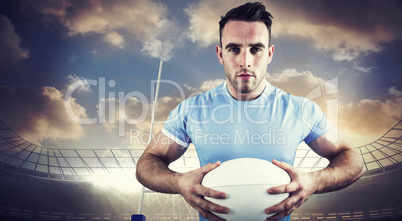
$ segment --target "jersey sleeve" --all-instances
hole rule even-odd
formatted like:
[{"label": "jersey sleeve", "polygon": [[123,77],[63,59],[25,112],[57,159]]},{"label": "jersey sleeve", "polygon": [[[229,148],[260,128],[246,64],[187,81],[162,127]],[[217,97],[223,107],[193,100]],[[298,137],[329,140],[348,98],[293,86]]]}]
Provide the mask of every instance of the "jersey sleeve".
[{"label": "jersey sleeve", "polygon": [[184,147],[188,147],[191,141],[186,131],[187,120],[190,109],[188,104],[189,100],[186,100],[182,102],[175,108],[170,112],[169,116],[165,122],[164,126],[162,129],[162,133],[174,141],[178,144]]},{"label": "jersey sleeve", "polygon": [[332,126],[325,115],[325,114],[318,105],[314,102],[310,100],[306,99],[304,99],[302,109],[302,117],[305,130],[305,135],[304,141],[305,143],[309,143],[322,135],[330,129],[332,128]]}]

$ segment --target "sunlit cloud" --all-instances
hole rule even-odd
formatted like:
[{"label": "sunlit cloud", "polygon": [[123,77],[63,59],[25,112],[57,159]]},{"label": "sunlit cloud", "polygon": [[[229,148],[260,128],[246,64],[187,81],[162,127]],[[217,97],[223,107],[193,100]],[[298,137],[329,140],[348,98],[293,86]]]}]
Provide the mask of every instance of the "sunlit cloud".
[{"label": "sunlit cloud", "polygon": [[[0,118],[16,131],[21,136],[30,141],[38,143],[46,139],[56,140],[65,139],[78,139],[84,137],[86,133],[81,125],[72,121],[66,113],[65,108],[65,102],[63,93],[53,87],[30,88],[22,87],[6,87],[2,86],[0,89]],[[66,101],[71,103],[72,109],[76,115],[82,118],[87,118],[86,109],[77,103],[74,98],[70,98]]]},{"label": "sunlit cloud", "polygon": [[[353,21],[360,20],[359,27],[353,23],[340,22],[335,19],[340,17],[335,13],[326,13],[325,10],[332,12],[336,10],[331,6],[332,2],[323,2],[319,5],[312,5],[316,7],[307,7],[307,4],[301,2],[287,1],[264,1],[268,11],[273,15],[272,38],[289,37],[300,37],[310,43],[312,47],[330,57],[336,61],[350,61],[362,55],[378,52],[384,50],[382,45],[396,39],[398,26],[383,26],[382,23],[386,17],[392,18],[393,14],[382,16],[374,15],[370,12],[378,10],[376,4],[366,4],[359,11],[362,15],[356,15],[356,13],[345,13],[341,19]],[[220,2],[218,3],[212,0],[203,0],[194,5],[190,5],[186,10],[189,17],[190,23],[188,35],[189,39],[200,47],[206,47],[218,43],[219,38],[218,25],[221,16],[228,10],[245,2],[236,0]],[[392,8],[392,3],[387,4],[378,4],[378,8]],[[370,18],[379,17],[379,19],[373,20],[368,19],[369,15]]]},{"label": "sunlit cloud", "polygon": [[121,49],[125,48],[124,47],[125,40],[124,40],[123,36],[114,31],[113,31],[106,33],[104,36],[104,40],[112,45],[113,45]]},{"label": "sunlit cloud", "polygon": [[[107,133],[122,136],[122,143],[129,145],[138,145],[142,146],[146,145],[150,134],[152,113],[153,105],[148,101],[144,101],[134,97],[128,97],[127,99],[121,100],[114,98],[110,98],[103,100],[104,104],[104,107],[97,105],[98,112],[100,119],[105,119],[105,122],[101,123],[101,126]],[[171,110],[175,108],[183,98],[166,96],[158,99],[153,132],[156,133],[161,130]],[[134,139],[133,136],[137,136]]]},{"label": "sunlit cloud", "polygon": [[[31,25],[34,30],[37,25],[47,24],[52,30],[51,36],[64,35],[62,40],[53,41],[57,43],[71,41],[66,46],[76,47],[75,43],[92,41],[96,43],[89,48],[84,48],[87,53],[73,49],[77,54],[70,51],[63,53],[68,55],[66,67],[77,72],[64,73],[64,65],[58,68],[64,77],[68,74],[66,88],[78,81],[84,82],[74,92],[75,97],[79,96],[80,106],[73,97],[70,101],[76,105],[78,116],[86,119],[85,108],[91,111],[94,107],[83,106],[94,102],[85,102],[91,98],[79,95],[90,92],[94,95],[89,83],[89,79],[79,76],[85,65],[93,65],[102,68],[112,64],[93,64],[89,58],[121,50],[135,51],[151,57],[168,60],[174,56],[173,51],[179,47],[204,48],[219,43],[218,20],[230,9],[246,2],[245,0],[232,0],[224,1],[202,0],[183,5],[184,14],[173,15],[170,3],[153,0],[127,1],[120,0],[110,1],[45,0],[37,2],[24,1],[20,4],[30,7],[29,13],[36,12],[41,16],[32,16],[35,25]],[[267,75],[267,80],[272,84],[292,94],[300,96],[308,96],[312,90],[329,82],[323,76],[337,68],[352,69],[353,73],[359,72],[374,74],[382,68],[382,62],[366,62],[363,56],[380,52],[396,38],[398,30],[396,23],[386,22],[394,15],[395,11],[382,15],[373,8],[377,7],[381,12],[390,7],[391,3],[377,3],[362,5],[356,14],[353,7],[335,7],[338,3],[323,2],[319,4],[285,1],[263,1],[267,8],[274,16],[272,34],[274,39],[285,39],[295,45],[302,44],[300,48],[307,49],[305,58],[312,56],[325,57],[322,66],[329,64],[330,68],[315,66],[302,69],[291,63],[293,69],[284,69]],[[353,101],[347,104],[339,103],[340,113],[340,126],[352,133],[359,133],[359,127],[351,125],[354,119],[364,120],[369,119],[382,120],[382,117],[364,112],[366,109],[378,114],[383,111],[389,119],[383,125],[367,124],[363,134],[377,134],[385,128],[390,128],[399,117],[397,113],[392,112],[400,107],[401,90],[396,83],[396,87],[385,86],[392,98],[380,100],[365,99]],[[103,99],[105,109],[98,105],[98,118],[107,120],[100,127],[109,135],[118,132],[120,120],[125,123],[125,136],[132,129],[136,129],[142,133],[149,133],[152,107],[151,101],[143,101],[133,96],[124,100],[125,109],[119,109],[122,101],[115,98]],[[29,58],[29,53],[15,29],[13,23],[6,16],[0,16],[0,33],[7,33],[11,40],[7,47],[11,45],[15,54],[8,53],[4,60],[0,58],[0,65],[10,57],[19,62]],[[158,131],[169,113],[183,98],[175,95],[159,98],[156,119],[158,124],[154,131]],[[213,77],[196,82],[192,79],[184,85],[187,95],[206,91],[219,85],[226,79],[217,79]],[[127,55],[127,60],[132,60],[136,68],[148,68],[146,63]],[[174,61],[169,64],[173,67],[179,63],[187,71],[189,62],[184,58],[181,62]],[[48,139],[64,137],[50,132],[48,136],[40,134],[39,139]],[[130,120],[137,119],[144,110],[147,116],[140,122],[130,124]],[[64,95],[64,90],[52,89],[50,94],[56,94],[55,90]],[[345,91],[339,91],[338,97],[348,96]],[[196,54],[193,59],[203,59],[202,55]],[[347,65],[341,67],[342,63],[337,61],[349,61]],[[49,85],[49,82],[39,81],[41,85]],[[116,80],[126,77],[116,75]],[[147,81],[145,74],[140,77]],[[338,13],[341,8],[346,13]],[[22,39],[30,35],[21,35]],[[77,62],[78,55],[81,62]],[[114,108],[114,112],[107,109]],[[188,27],[179,27],[183,24]],[[315,65],[315,60],[310,63]]]},{"label": "sunlit cloud", "polygon": [[185,9],[186,12],[189,17],[190,25],[188,28],[188,37],[192,42],[196,43],[198,47],[202,48],[207,47],[214,44],[218,44],[219,40],[219,24],[220,16],[225,14],[229,10],[232,8],[247,2],[248,1],[242,0],[217,1],[209,0],[201,0],[197,4],[189,5],[189,7]]},{"label": "sunlit cloud", "polygon": [[360,71],[364,73],[369,73],[375,69],[379,69],[378,68],[374,66],[370,67],[360,66],[355,63],[354,63],[352,68],[356,70]]},{"label": "sunlit cloud", "polygon": [[[122,142],[124,142],[128,145],[132,145],[129,142],[133,135],[138,137],[134,140],[140,140],[144,141],[144,139],[149,137],[151,126],[151,122],[153,106],[155,104],[147,100],[142,100],[136,97],[129,97],[125,99],[108,98],[103,100],[104,104],[103,106],[97,105],[98,112],[100,119],[105,119],[105,122],[101,124],[102,128],[108,133],[123,136]],[[194,87],[186,86],[190,93],[185,95],[183,94],[175,96],[166,96],[160,97],[156,103],[157,106],[155,114],[153,133],[157,133],[163,126],[165,121],[168,117],[170,112],[183,100],[200,93],[221,85],[226,80],[222,79],[215,79],[202,82],[198,85]],[[140,145],[145,145],[143,141]],[[137,138],[141,136],[141,140]]]},{"label": "sunlit cloud", "polygon": [[[82,82],[82,84],[75,88],[74,92],[80,94],[90,92],[92,91],[88,82],[84,77],[80,77],[75,74],[71,75],[69,75],[66,77],[69,82],[66,86],[66,88],[69,88],[70,86],[78,81]],[[63,93],[65,92],[63,91],[62,91]]]},{"label": "sunlit cloud", "polygon": [[[310,42],[314,48],[331,57],[336,61],[340,61],[344,60],[351,61],[359,56],[383,50],[383,44],[392,41],[397,37],[394,28],[383,25],[384,18],[389,16],[380,15],[378,19],[371,19],[378,16],[377,11],[381,8],[388,8],[392,7],[392,3],[388,4],[371,4],[359,5],[359,14],[348,12],[354,7],[343,7],[341,12],[335,3],[327,2],[322,2],[322,4],[313,4],[308,6],[300,2],[282,1],[279,3],[272,4],[267,3],[268,7],[272,9],[274,17],[274,23],[272,29],[272,36],[278,38],[284,36],[300,37]],[[342,12],[342,18],[338,15]],[[392,18],[392,15],[388,17]]]},{"label": "sunlit cloud", "polygon": [[312,72],[308,71],[302,71],[300,72],[295,69],[285,69],[278,73],[267,74],[266,79],[273,85],[291,94],[298,96],[306,96],[314,89],[323,85],[326,81],[322,78],[315,76]]},{"label": "sunlit cloud", "polygon": [[199,92],[199,93],[207,91],[216,87],[222,84],[225,80],[226,79],[215,79],[213,80],[207,80],[202,82],[198,85],[197,86],[183,85],[190,91],[195,92]]},{"label": "sunlit cloud", "polygon": [[402,91],[397,89],[395,86],[391,86],[393,87],[389,88],[389,94],[394,96],[397,97],[402,97]]},{"label": "sunlit cloud", "polygon": [[226,79],[216,79],[214,80],[209,80],[202,82],[200,87],[199,90],[199,91],[203,92],[214,88],[222,84],[225,80]]},{"label": "sunlit cloud", "polygon": [[[169,13],[167,7],[162,3],[150,0],[130,1],[119,0],[115,1],[84,1],[64,0],[55,4],[53,1],[45,1],[38,4],[34,3],[28,3],[44,17],[44,21],[49,22],[55,21],[63,25],[68,30],[68,35],[72,37],[77,36],[101,36],[103,41],[119,49],[125,49],[128,44],[128,39],[140,42],[143,46],[141,52],[150,56],[166,60],[172,57],[172,51],[176,42],[180,40],[181,31],[175,22],[168,18]],[[156,47],[158,52],[153,52]]]},{"label": "sunlit cloud", "polygon": [[3,15],[0,15],[0,67],[5,66],[10,66],[15,65],[19,63],[24,60],[29,58],[29,50],[25,48],[21,47],[21,39],[19,35],[15,32],[15,28],[10,19]]},{"label": "sunlit cloud", "polygon": [[[355,143],[361,145],[376,139],[388,130],[400,120],[402,120],[402,92],[395,87],[389,88],[389,94],[396,97],[383,100],[377,100],[365,99],[348,103],[342,103],[343,96],[349,96],[344,91],[338,91],[332,99],[337,98],[339,110],[335,112],[339,115],[337,116],[327,116],[339,121],[335,122],[342,131],[346,132]],[[325,91],[335,91],[335,85],[319,77],[308,71],[300,72],[294,69],[287,69],[277,73],[267,76],[267,80],[273,85],[278,87],[285,91],[295,95],[306,97],[312,91],[318,87],[320,92],[322,86],[331,87]],[[324,100],[319,99],[314,101],[320,105],[323,111],[327,112]]]},{"label": "sunlit cloud", "polygon": [[395,38],[395,35],[379,27],[375,28],[370,34],[353,29],[332,24],[318,23],[319,24],[312,23],[294,16],[291,12],[287,11],[278,14],[278,21],[273,29],[273,37],[277,37],[289,35],[302,37],[311,40],[313,46],[317,49],[329,55],[336,61],[340,61],[345,60],[350,61],[362,55],[383,50],[382,44],[389,42]]},{"label": "sunlit cloud", "polygon": [[145,52],[144,53],[149,55],[152,57],[159,58],[163,60],[169,60],[172,56],[171,52],[175,46],[174,43],[168,40],[162,41],[158,39],[153,38],[145,41],[142,50],[141,48],[141,52]]},{"label": "sunlit cloud", "polygon": [[372,137],[371,141],[380,136],[386,132],[394,125],[400,120],[402,120],[402,98],[400,97],[398,98],[392,98],[384,100],[376,100],[366,99],[351,103],[345,104],[340,106],[340,111],[341,115],[339,124],[342,125],[343,130],[348,132],[357,137]]}]

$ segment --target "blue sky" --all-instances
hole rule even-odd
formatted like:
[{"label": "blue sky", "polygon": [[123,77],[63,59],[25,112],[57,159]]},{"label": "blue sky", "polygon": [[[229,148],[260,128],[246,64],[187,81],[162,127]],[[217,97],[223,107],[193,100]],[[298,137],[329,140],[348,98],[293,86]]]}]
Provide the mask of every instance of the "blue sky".
[{"label": "blue sky", "polygon": [[[218,26],[219,16],[245,1],[215,1],[209,0],[175,1],[155,1],[151,0],[131,1],[9,1],[1,2],[0,18],[0,119],[27,139],[45,146],[65,148],[82,148],[133,147],[128,136],[130,128],[145,133],[149,131],[150,115],[148,111],[143,122],[125,125],[123,136],[118,136],[119,124],[110,122],[110,117],[103,123],[84,125],[74,122],[65,112],[65,99],[71,103],[76,114],[82,118],[99,118],[99,84],[78,88],[68,100],[65,96],[68,87],[78,80],[84,81],[106,79],[105,104],[120,105],[114,98],[118,98],[118,93],[138,92],[145,96],[146,101],[138,98],[127,99],[125,112],[128,118],[137,118],[144,107],[150,109],[152,80],[156,80],[160,59],[164,60],[162,79],[177,83],[186,96],[217,86],[225,77],[223,70],[216,57],[215,46],[218,42]],[[402,30],[400,26],[402,19],[402,4],[398,1],[262,1],[273,15],[272,42],[275,46],[274,58],[268,68],[267,79],[273,84],[298,96],[308,96],[309,92],[333,79],[337,79],[338,125],[357,145],[376,139],[402,118],[402,65],[400,61],[402,45]],[[182,98],[179,88],[170,83],[163,83],[161,87],[157,118],[160,122],[155,129],[161,129],[163,120]],[[108,81],[115,81],[114,88],[107,85]],[[106,108],[106,117],[110,111]]]}]

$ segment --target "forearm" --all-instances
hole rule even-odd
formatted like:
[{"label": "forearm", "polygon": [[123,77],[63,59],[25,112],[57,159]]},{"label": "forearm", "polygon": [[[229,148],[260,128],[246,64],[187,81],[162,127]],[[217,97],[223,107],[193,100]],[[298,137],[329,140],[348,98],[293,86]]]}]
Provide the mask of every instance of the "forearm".
[{"label": "forearm", "polygon": [[325,169],[313,172],[312,171],[312,175],[317,179],[316,185],[316,189],[315,193],[324,193],[339,190],[348,186],[360,178],[363,174],[363,161],[361,156],[357,150],[353,148],[349,148],[344,150],[337,155],[331,160],[329,165]]},{"label": "forearm", "polygon": [[177,184],[180,174],[169,169],[167,164],[157,156],[148,153],[143,155],[140,159],[137,164],[136,176],[138,181],[148,188],[158,192],[176,194],[174,193],[178,193]]},{"label": "forearm", "polygon": [[351,184],[361,177],[363,173],[363,160],[360,154],[347,139],[343,138],[338,140],[339,142],[335,143],[328,140],[325,136],[321,136],[308,144],[316,153],[330,160],[330,164],[324,169],[312,172],[304,172],[280,160],[280,162],[273,160],[273,163],[287,172],[290,176],[292,180],[289,184],[279,186],[268,189],[269,194],[291,193],[287,199],[276,205],[266,209],[266,213],[269,214],[278,213],[270,219],[280,219],[288,215],[301,205],[314,193],[322,193],[334,191],[341,189]]}]

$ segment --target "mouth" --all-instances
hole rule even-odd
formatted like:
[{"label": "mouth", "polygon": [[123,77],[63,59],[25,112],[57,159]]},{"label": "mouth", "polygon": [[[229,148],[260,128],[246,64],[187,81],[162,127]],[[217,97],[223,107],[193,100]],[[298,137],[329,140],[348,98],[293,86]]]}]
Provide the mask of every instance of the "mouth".
[{"label": "mouth", "polygon": [[243,79],[249,79],[255,76],[249,73],[245,72],[243,73],[242,73],[236,76],[237,77]]}]

